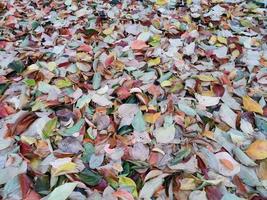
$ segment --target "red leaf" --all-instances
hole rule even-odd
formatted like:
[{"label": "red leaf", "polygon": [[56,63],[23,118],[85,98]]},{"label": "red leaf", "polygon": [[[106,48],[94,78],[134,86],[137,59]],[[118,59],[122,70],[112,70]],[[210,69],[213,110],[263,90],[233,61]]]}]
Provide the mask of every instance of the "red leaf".
[{"label": "red leaf", "polygon": [[243,194],[247,192],[245,185],[243,183],[239,177],[240,176],[235,175],[233,178],[233,182],[237,187],[237,192],[241,194]]},{"label": "red leaf", "polygon": [[33,148],[31,147],[32,146],[26,143],[22,143],[24,142],[19,141],[19,143],[18,143],[20,147],[20,153],[24,156],[26,157],[30,155],[33,155]]},{"label": "red leaf", "polygon": [[1,102],[0,107],[0,118],[3,118],[8,116],[9,115],[3,104]]},{"label": "red leaf", "polygon": [[207,186],[205,190],[208,198],[208,200],[219,200],[221,199],[223,195],[220,191],[218,187],[214,186]]},{"label": "red leaf", "polygon": [[267,107],[266,105],[263,109],[263,116],[267,117]]},{"label": "red leaf", "polygon": [[88,52],[88,53],[92,55],[93,54],[93,50],[92,50],[91,46],[84,44],[80,46],[77,50],[78,51]]},{"label": "red leaf", "polygon": [[106,59],[104,64],[105,66],[106,67],[112,64],[114,60],[115,59],[113,55],[111,55],[106,58],[108,59]]},{"label": "red leaf", "polygon": [[127,99],[131,94],[128,88],[124,87],[121,87],[117,89],[116,93],[119,99],[124,100],[122,99]]},{"label": "red leaf", "polygon": [[196,158],[197,158],[197,162],[198,166],[203,174],[204,174],[205,178],[208,179],[208,169],[206,165],[203,161],[201,157],[197,155]]},{"label": "red leaf", "polygon": [[30,190],[30,186],[31,182],[27,175],[25,174],[20,174],[19,177],[20,186],[22,194],[23,199],[25,199],[29,190]]},{"label": "red leaf", "polygon": [[225,91],[225,89],[222,85],[218,84],[214,84],[212,87],[212,91],[216,94],[217,97],[222,97]]},{"label": "red leaf", "polygon": [[40,200],[41,198],[41,196],[33,190],[31,190],[28,194],[24,200]]}]

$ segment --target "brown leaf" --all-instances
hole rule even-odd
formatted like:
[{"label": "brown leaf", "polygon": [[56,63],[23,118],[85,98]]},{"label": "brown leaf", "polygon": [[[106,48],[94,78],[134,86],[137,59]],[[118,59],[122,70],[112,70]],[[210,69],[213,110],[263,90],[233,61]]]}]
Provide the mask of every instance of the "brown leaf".
[{"label": "brown leaf", "polygon": [[28,112],[19,117],[11,127],[10,127],[8,132],[5,137],[11,137],[15,134],[20,134],[24,132],[37,118],[37,115],[33,112]]},{"label": "brown leaf", "polygon": [[20,174],[19,177],[20,186],[22,194],[23,199],[25,199],[29,190],[30,190],[30,186],[31,182],[27,175],[25,174]]}]

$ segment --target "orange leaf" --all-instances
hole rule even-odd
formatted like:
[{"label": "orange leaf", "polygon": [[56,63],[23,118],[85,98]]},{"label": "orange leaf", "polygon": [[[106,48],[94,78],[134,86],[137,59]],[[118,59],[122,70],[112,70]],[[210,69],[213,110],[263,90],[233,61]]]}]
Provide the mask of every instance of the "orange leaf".
[{"label": "orange leaf", "polygon": [[134,200],[134,199],[131,193],[128,192],[124,190],[120,189],[114,192],[113,193],[114,196],[122,199],[123,200]]},{"label": "orange leaf", "polygon": [[231,161],[230,161],[226,159],[219,159],[220,163],[224,165],[227,169],[232,170],[234,169],[234,166]]},{"label": "orange leaf", "polygon": [[136,40],[131,43],[131,48],[135,50],[140,50],[149,46],[142,40]]},{"label": "orange leaf", "polygon": [[246,151],[247,155],[253,159],[257,160],[261,160],[267,158],[267,141],[265,140],[257,140],[251,144],[250,145]]},{"label": "orange leaf", "polygon": [[160,116],[161,115],[160,112],[158,113],[148,113],[144,114],[144,118],[146,122],[151,123],[152,123],[152,124],[156,122],[156,121]]}]

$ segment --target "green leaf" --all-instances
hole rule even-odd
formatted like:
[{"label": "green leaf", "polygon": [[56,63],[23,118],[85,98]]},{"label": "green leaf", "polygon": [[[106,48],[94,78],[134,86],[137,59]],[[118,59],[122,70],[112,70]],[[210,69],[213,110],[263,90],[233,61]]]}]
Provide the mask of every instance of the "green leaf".
[{"label": "green leaf", "polygon": [[75,182],[73,183],[66,183],[54,189],[50,195],[49,194],[48,200],[63,200],[67,199],[69,195],[70,195],[77,185],[79,183],[75,183]]},{"label": "green leaf", "polygon": [[98,33],[98,31],[94,29],[86,29],[85,32],[86,35],[88,36],[92,35],[96,33]]},{"label": "green leaf", "polygon": [[169,79],[172,75],[172,73],[171,72],[167,72],[167,73],[161,75],[161,76],[158,80],[158,82],[162,83],[164,81]]},{"label": "green leaf", "polygon": [[64,136],[71,136],[75,133],[79,132],[82,127],[83,126],[85,121],[84,119],[80,119],[75,125],[70,128],[69,128],[64,131],[65,132],[61,134]]},{"label": "green leaf", "polygon": [[35,191],[41,194],[48,194],[48,192],[50,188],[49,185],[50,187],[50,180],[48,175],[45,175],[38,177],[36,180],[34,187]]},{"label": "green leaf", "polygon": [[34,30],[40,25],[39,22],[35,21],[33,21],[31,25],[33,30]]},{"label": "green leaf", "polygon": [[24,63],[22,61],[16,60],[18,61],[14,61],[8,64],[8,68],[10,68],[17,72],[18,73],[22,73],[24,71],[25,67]]},{"label": "green leaf", "polygon": [[66,78],[65,79],[61,79],[57,81],[56,80],[56,85],[58,88],[62,88],[69,87],[72,85],[72,82]]},{"label": "green leaf", "polygon": [[82,158],[83,162],[88,163],[93,153],[95,153],[95,149],[93,145],[94,144],[89,143],[85,143],[84,146],[84,152]]},{"label": "green leaf", "polygon": [[119,136],[120,135],[124,135],[129,133],[133,131],[133,130],[132,126],[130,126],[124,125],[126,126],[122,126],[118,131]]},{"label": "green leaf", "polygon": [[36,85],[36,81],[33,79],[28,79],[24,80],[24,83],[29,87],[34,87]]},{"label": "green leaf", "polygon": [[133,120],[132,125],[135,131],[140,132],[142,132],[146,130],[146,123],[143,116],[142,112],[139,110],[136,114]]},{"label": "green leaf", "polygon": [[54,117],[54,118],[47,122],[42,131],[44,139],[45,138],[49,138],[49,135],[50,137],[56,127],[57,123],[57,117]]},{"label": "green leaf", "polygon": [[93,81],[92,79],[93,83],[93,89],[95,90],[99,88],[101,84],[101,74],[98,72],[96,72],[93,77]]},{"label": "green leaf", "polygon": [[8,87],[10,84],[6,83],[2,84],[0,84],[0,95],[2,95]]},{"label": "green leaf", "polygon": [[100,175],[94,172],[87,169],[84,170],[78,175],[82,182],[86,183],[87,185],[94,186],[100,183],[100,182],[102,178]]},{"label": "green leaf", "polygon": [[81,108],[85,106],[87,104],[89,104],[92,98],[92,95],[88,94],[89,95],[84,95],[80,98],[78,100],[76,104],[77,109],[78,108]]},{"label": "green leaf", "polygon": [[42,109],[44,109],[46,106],[42,101],[38,100],[37,99],[32,107],[32,111],[36,111]]},{"label": "green leaf", "polygon": [[138,195],[136,187],[136,183],[130,178],[122,176],[120,176],[119,179],[119,184],[120,188],[124,189],[125,188],[126,190],[131,192],[136,199]]},{"label": "green leaf", "polygon": [[255,119],[256,125],[259,130],[265,134],[267,134],[267,118],[262,117],[258,115],[256,115]]},{"label": "green leaf", "polygon": [[191,151],[192,150],[188,148],[184,148],[180,150],[176,155],[174,159],[170,161],[171,166],[172,165],[175,165],[182,161],[183,159],[190,155]]}]

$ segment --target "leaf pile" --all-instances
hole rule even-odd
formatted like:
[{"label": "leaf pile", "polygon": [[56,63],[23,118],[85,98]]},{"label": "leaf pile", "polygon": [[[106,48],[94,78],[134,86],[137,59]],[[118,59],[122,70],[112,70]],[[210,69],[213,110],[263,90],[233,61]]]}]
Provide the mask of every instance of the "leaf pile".
[{"label": "leaf pile", "polygon": [[0,189],[0,199],[25,200],[106,199],[110,200],[157,199],[219,200],[258,199],[267,199],[267,194],[267,31],[266,0],[185,0],[145,0],[141,1],[127,0],[46,0],[42,1],[14,0],[2,0],[0,4]]}]

